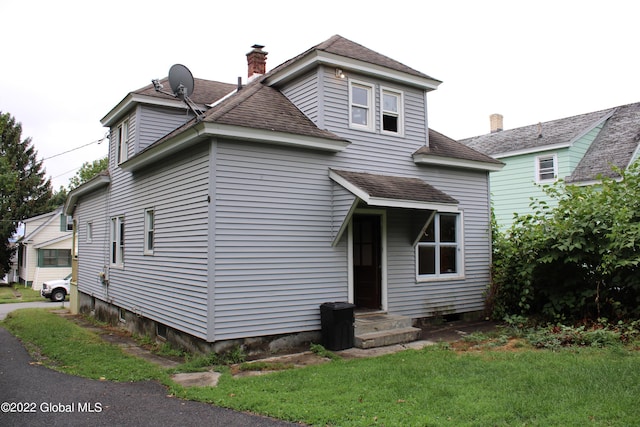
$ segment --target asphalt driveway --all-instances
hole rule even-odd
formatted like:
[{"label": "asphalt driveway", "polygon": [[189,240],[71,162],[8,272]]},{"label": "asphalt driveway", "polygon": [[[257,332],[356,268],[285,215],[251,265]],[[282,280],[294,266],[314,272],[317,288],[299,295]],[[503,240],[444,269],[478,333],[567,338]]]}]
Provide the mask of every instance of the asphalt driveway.
[{"label": "asphalt driveway", "polygon": [[167,390],[163,385],[152,381],[129,383],[120,383],[92,380],[60,373],[34,363],[21,342],[0,326],[0,426],[6,426],[155,426],[245,426],[268,427],[297,425],[258,416],[234,411],[199,402],[185,401],[167,396]]}]

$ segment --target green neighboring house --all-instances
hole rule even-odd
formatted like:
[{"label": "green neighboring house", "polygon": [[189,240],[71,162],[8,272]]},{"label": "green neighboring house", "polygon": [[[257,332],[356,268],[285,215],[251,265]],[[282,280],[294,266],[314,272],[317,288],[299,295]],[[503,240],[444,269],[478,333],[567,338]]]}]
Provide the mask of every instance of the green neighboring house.
[{"label": "green neighboring house", "polygon": [[491,133],[461,140],[463,144],[496,158],[506,164],[502,170],[490,172],[492,200],[497,222],[502,230],[508,229],[513,221],[514,213],[523,214],[531,213],[531,198],[545,200],[553,206],[541,187],[560,180],[576,185],[591,185],[599,182],[599,176],[615,178],[620,176],[612,170],[614,166],[625,170],[638,156],[640,133],[640,102],[613,108],[507,130],[502,130],[502,116],[497,114],[491,115]]}]

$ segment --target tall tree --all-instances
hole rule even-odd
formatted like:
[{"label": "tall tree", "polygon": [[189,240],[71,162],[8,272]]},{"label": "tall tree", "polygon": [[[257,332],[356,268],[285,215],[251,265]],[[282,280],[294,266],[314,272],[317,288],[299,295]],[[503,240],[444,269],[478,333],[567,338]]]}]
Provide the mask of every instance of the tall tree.
[{"label": "tall tree", "polygon": [[104,158],[96,160],[92,162],[85,162],[72,178],[70,180],[69,187],[69,191],[70,191],[91,179],[101,172],[108,168],[108,157],[105,156]]},{"label": "tall tree", "polygon": [[8,113],[0,112],[0,272],[5,273],[9,270],[10,261],[15,249],[10,246],[8,240],[16,230],[19,222],[23,219],[38,215],[47,211],[49,207],[49,202],[52,196],[51,184],[49,179],[45,178],[45,172],[42,166],[42,160],[37,160],[37,152],[31,143],[31,138],[22,139],[22,126]]}]

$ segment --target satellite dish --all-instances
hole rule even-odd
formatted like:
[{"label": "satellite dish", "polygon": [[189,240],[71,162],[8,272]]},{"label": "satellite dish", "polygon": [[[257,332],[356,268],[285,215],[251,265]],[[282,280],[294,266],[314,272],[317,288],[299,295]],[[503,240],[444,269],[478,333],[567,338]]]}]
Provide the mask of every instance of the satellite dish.
[{"label": "satellite dish", "polygon": [[186,66],[179,64],[174,64],[169,71],[168,78],[171,89],[176,97],[183,99],[188,98],[193,93],[194,87],[194,80],[190,71]]},{"label": "satellite dish", "polygon": [[194,92],[194,79],[188,68],[180,64],[175,64],[169,69],[168,80],[173,94],[162,90],[163,86],[158,79],[153,79],[152,83],[156,91],[164,94],[178,98],[184,101],[184,102],[196,117],[197,121],[201,121],[204,117],[204,114],[198,107],[189,97]]}]

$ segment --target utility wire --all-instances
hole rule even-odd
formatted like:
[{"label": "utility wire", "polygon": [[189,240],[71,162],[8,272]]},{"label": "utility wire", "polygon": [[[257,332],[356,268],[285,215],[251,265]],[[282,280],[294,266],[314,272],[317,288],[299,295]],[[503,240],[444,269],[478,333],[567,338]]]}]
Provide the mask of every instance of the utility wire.
[{"label": "utility wire", "polygon": [[48,160],[65,154],[69,153],[96,143],[99,144],[108,138],[108,131],[103,138],[99,139],[83,145],[66,151],[61,153],[56,154],[46,158],[43,158],[42,161]]}]

